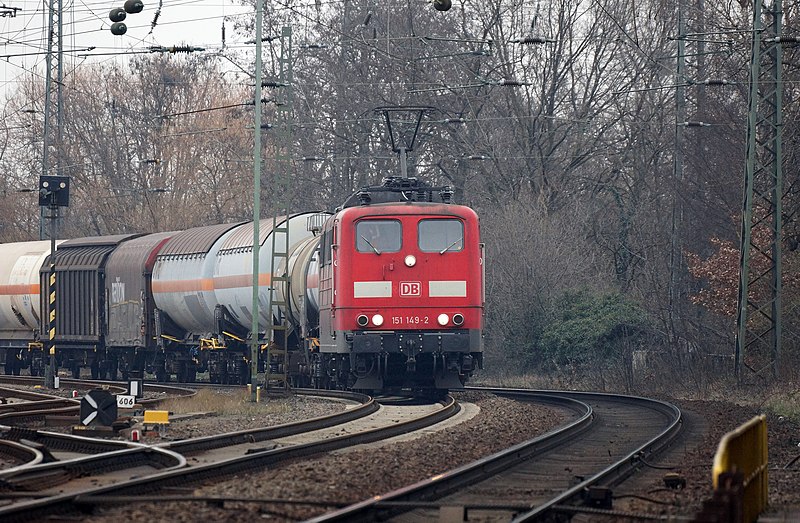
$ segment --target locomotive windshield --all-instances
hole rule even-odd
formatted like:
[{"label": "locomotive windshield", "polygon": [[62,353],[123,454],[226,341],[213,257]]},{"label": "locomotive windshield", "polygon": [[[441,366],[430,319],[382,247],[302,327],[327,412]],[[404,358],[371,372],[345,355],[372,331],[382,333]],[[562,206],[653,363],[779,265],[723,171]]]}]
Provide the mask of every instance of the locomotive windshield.
[{"label": "locomotive windshield", "polygon": [[424,219],[419,222],[418,231],[418,240],[420,250],[424,252],[438,252],[442,254],[449,251],[461,251],[464,245],[463,240],[464,233],[462,221],[454,219]]},{"label": "locomotive windshield", "polygon": [[356,249],[360,252],[368,252],[379,254],[386,252],[399,252],[402,245],[402,227],[400,222],[396,220],[363,220],[356,223]]}]

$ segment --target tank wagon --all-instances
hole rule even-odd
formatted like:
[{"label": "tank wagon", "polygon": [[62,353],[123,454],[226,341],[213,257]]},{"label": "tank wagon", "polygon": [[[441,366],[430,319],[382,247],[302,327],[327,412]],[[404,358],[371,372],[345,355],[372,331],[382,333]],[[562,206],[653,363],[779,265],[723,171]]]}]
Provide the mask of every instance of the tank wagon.
[{"label": "tank wagon", "polygon": [[[174,235],[158,255],[152,275],[153,298],[157,308],[156,338],[165,356],[165,374],[175,373],[180,381],[193,381],[197,370],[208,371],[210,380],[216,383],[245,383],[249,379],[250,351],[247,343],[252,317],[253,222],[197,228]],[[264,326],[273,321],[278,311],[267,311],[272,278],[278,268],[272,268],[272,257],[268,255],[273,241],[278,245],[286,244],[284,229],[288,230],[290,249],[315,237],[306,225],[308,218],[318,213],[301,213],[277,219],[277,232],[273,230],[273,219],[264,219],[259,224],[259,243],[263,254],[259,256],[259,325]],[[305,285],[305,278],[299,284]]]},{"label": "tank wagon", "polygon": [[152,299],[155,305],[155,321],[152,336],[158,345],[152,370],[159,381],[165,381],[173,374],[182,382],[193,381],[198,370],[206,369],[200,350],[206,348],[216,349],[217,345],[207,343],[217,334],[216,309],[217,305],[214,276],[217,257],[221,245],[242,223],[235,223],[193,228],[176,234],[167,242],[157,255],[151,278]]},{"label": "tank wagon", "polygon": [[[363,188],[334,213],[308,212],[277,218],[260,221],[259,293],[260,371],[272,372],[283,366],[293,385],[392,392],[458,389],[482,363],[484,255],[477,214],[467,207],[450,203],[450,189],[432,187],[413,178],[388,178],[382,186]],[[63,242],[57,252],[57,363],[77,375],[87,366],[93,377],[134,377],[152,373],[159,380],[194,381],[198,372],[207,372],[212,383],[246,383],[249,379],[252,311],[253,222],[206,226],[177,232],[86,238]],[[33,367],[39,332],[47,332],[46,282],[49,248],[46,242],[30,242],[5,250],[0,258],[0,336],[14,363],[6,366],[6,372]],[[264,340],[268,323],[285,325],[287,334]],[[31,275],[8,277],[17,263],[40,275],[30,283]],[[272,245],[288,245],[286,254],[272,258]],[[267,346],[287,357],[267,362]],[[20,298],[28,304],[24,313],[9,304]]]},{"label": "tank wagon", "polygon": [[[41,346],[36,342],[40,318],[40,270],[50,254],[50,241],[38,241],[3,244],[0,250],[0,346],[5,372],[9,374],[19,374],[22,368],[30,368],[31,375],[38,375],[44,368],[41,356]],[[34,362],[31,357],[37,357]]]}]

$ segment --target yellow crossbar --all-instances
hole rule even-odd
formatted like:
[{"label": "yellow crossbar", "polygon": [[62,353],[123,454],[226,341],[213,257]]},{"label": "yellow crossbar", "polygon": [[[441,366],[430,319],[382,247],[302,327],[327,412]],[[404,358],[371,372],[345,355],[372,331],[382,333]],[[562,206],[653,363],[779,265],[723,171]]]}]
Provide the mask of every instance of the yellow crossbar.
[{"label": "yellow crossbar", "polygon": [[144,413],[144,424],[169,424],[169,411],[157,410],[146,410]]}]

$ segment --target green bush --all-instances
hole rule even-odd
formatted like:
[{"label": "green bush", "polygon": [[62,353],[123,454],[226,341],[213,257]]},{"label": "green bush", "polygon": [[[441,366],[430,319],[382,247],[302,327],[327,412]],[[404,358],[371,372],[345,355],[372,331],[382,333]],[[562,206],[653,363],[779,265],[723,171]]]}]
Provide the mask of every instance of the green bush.
[{"label": "green bush", "polygon": [[566,292],[559,301],[560,309],[556,315],[555,320],[544,328],[540,341],[540,347],[544,356],[555,365],[581,365],[616,362],[641,344],[647,324],[647,315],[643,309],[618,293],[594,294],[587,290]]}]

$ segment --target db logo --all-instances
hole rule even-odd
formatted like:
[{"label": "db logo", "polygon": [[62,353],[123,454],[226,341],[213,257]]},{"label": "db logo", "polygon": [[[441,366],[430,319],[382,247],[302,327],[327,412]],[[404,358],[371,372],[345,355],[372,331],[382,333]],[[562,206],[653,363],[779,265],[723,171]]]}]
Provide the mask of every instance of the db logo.
[{"label": "db logo", "polygon": [[400,296],[421,296],[421,282],[400,282]]}]

